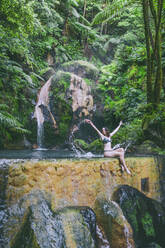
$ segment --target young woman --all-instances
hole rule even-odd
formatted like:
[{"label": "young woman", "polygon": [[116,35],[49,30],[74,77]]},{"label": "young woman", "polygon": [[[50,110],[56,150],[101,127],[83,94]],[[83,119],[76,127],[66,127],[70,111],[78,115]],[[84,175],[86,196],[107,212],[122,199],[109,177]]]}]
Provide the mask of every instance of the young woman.
[{"label": "young woman", "polygon": [[127,167],[125,162],[124,155],[124,149],[122,148],[114,149],[114,151],[112,147],[111,146],[111,142],[112,142],[111,138],[119,129],[122,124],[122,121],[120,121],[119,125],[111,134],[107,128],[102,128],[102,132],[100,132],[92,122],[91,120],[86,119],[85,122],[91,125],[97,132],[101,138],[101,139],[104,144],[104,157],[119,157],[122,171],[127,170],[125,171],[129,174],[131,174],[131,173]]}]

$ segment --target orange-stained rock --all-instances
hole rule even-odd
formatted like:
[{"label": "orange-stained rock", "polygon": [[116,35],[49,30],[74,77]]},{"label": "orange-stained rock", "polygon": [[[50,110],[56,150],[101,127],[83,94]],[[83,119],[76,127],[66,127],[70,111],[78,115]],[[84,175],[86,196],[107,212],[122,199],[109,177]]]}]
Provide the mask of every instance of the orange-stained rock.
[{"label": "orange-stained rock", "polygon": [[[110,159],[106,158],[94,160],[87,160],[85,159],[77,161],[66,160],[52,161],[28,161],[23,163],[10,165],[7,188],[7,195],[8,203],[16,202],[20,197],[34,189],[40,189],[52,194],[52,204],[54,209],[55,209],[61,206],[61,202],[65,202],[65,205],[94,206],[96,198],[100,195],[104,195],[109,200],[115,189],[120,185],[127,184],[141,191],[147,196],[158,200],[160,196],[159,187],[159,173],[154,157],[149,157],[145,158],[141,157],[139,158],[127,158],[126,161],[128,167],[131,171],[133,175],[129,176],[126,172],[122,173],[120,168],[118,159]],[[141,190],[141,180],[148,177],[148,188]]]},{"label": "orange-stained rock", "polygon": [[126,248],[130,247],[131,248],[135,247],[134,241],[133,238],[133,233],[131,228],[129,224],[125,218],[122,211],[116,202],[104,199],[104,197],[101,197],[96,200],[94,208],[94,211],[97,217],[97,221],[103,230],[110,244],[110,248]]},{"label": "orange-stained rock", "polygon": [[[139,158],[126,158],[126,163],[132,174],[133,175],[128,175],[126,172],[122,173],[118,159],[112,158],[73,160],[74,161],[65,159],[61,160],[44,160],[40,161],[34,160],[28,160],[24,162],[10,164],[8,171],[8,179],[5,185],[6,202],[8,206],[12,206],[24,197],[28,199],[24,204],[25,209],[33,204],[34,199],[28,198],[35,192],[42,192],[49,198],[49,202],[53,211],[55,211],[66,206],[87,206],[93,209],[96,214],[97,223],[98,223],[110,244],[110,248],[123,248],[127,247],[134,248],[134,243],[132,237],[132,231],[121,210],[116,203],[112,202],[111,200],[118,187],[122,185],[128,185],[141,191],[148,197],[158,200],[160,199],[160,187],[159,183],[160,175],[160,166],[158,170],[157,161],[152,157],[141,157]],[[104,210],[104,204],[109,203],[109,207],[105,213]],[[98,199],[103,199],[103,205],[98,205]],[[65,232],[71,235],[67,225],[66,224]],[[68,236],[68,242],[71,242],[70,237],[72,236]]]}]

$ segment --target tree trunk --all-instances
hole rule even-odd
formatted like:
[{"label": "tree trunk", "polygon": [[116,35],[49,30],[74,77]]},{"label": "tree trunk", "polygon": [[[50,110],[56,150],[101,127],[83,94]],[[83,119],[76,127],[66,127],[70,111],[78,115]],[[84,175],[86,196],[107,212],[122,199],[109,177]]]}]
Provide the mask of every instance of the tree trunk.
[{"label": "tree trunk", "polygon": [[85,19],[86,11],[87,4],[86,0],[84,0],[84,5],[83,16]]},{"label": "tree trunk", "polygon": [[154,102],[156,105],[160,103],[160,97],[162,86],[163,75],[162,74],[162,62],[161,45],[161,24],[163,4],[163,0],[159,0],[158,2],[157,13],[156,27],[155,44],[155,51],[157,66],[155,82],[154,89]]},{"label": "tree trunk", "polygon": [[151,50],[150,35],[149,18],[149,1],[147,0],[142,0],[143,10],[144,25],[145,29],[145,38],[146,42],[147,58],[147,103],[152,103],[153,101],[152,77],[152,61]]},{"label": "tree trunk", "polygon": [[160,103],[160,97],[162,86],[162,69],[161,48],[161,34],[159,29],[158,33],[158,37],[156,46],[157,56],[157,68],[155,81],[154,90],[154,102],[156,105]]}]

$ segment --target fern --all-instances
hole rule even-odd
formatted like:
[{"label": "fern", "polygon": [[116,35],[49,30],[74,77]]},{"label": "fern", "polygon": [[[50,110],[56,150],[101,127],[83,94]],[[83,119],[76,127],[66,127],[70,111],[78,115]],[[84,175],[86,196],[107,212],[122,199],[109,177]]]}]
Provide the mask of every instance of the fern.
[{"label": "fern", "polygon": [[74,17],[79,18],[80,16],[76,9],[73,7],[69,8],[71,9],[71,12]]},{"label": "fern", "polygon": [[28,134],[32,133],[28,130],[20,127],[13,127],[11,128],[10,129],[10,130],[18,133],[24,134]]},{"label": "fern", "polygon": [[82,31],[90,31],[91,33],[91,29],[92,30],[90,26],[87,26],[81,23],[77,22],[75,22],[75,24],[81,27]]},{"label": "fern", "polygon": [[117,16],[119,16],[127,6],[131,3],[135,2],[135,0],[116,0],[118,1],[113,1],[113,3],[108,5],[100,12],[95,16],[92,22],[91,26],[98,24],[103,23],[103,24],[108,22]]},{"label": "fern", "polygon": [[5,104],[0,104],[0,110],[8,110],[9,107]]},{"label": "fern", "polygon": [[91,24],[90,23],[84,16],[80,15],[79,20],[80,21],[82,21],[84,25],[90,26]]},{"label": "fern", "polygon": [[75,7],[78,7],[78,4],[76,0],[67,0],[67,4],[71,6],[71,5]]},{"label": "fern", "polygon": [[[6,128],[8,128],[14,131],[21,133],[29,133],[31,132],[27,130],[22,128],[22,124],[13,116],[7,112],[5,111],[1,111],[0,114],[0,125],[2,125]],[[0,105],[1,109],[4,108],[6,108],[6,105],[5,104],[1,105],[3,104]]]}]

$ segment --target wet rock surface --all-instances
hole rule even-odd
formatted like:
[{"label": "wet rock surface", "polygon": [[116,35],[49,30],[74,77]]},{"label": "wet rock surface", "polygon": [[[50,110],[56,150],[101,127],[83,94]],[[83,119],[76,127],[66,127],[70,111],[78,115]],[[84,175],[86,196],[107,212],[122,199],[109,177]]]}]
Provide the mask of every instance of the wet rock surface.
[{"label": "wet rock surface", "polygon": [[164,234],[165,226],[165,209],[162,204],[152,199],[148,198],[143,194],[135,189],[126,185],[119,187],[119,189],[115,192],[113,197],[115,201],[117,201],[128,221],[133,228],[134,238],[138,248],[145,247],[157,247],[156,244],[161,245],[159,246],[165,247],[165,238]]},{"label": "wet rock surface", "polygon": [[72,248],[76,247],[79,248],[83,247],[90,248],[88,247],[95,248],[97,244],[96,231],[96,218],[94,212],[88,207],[68,207],[60,209],[55,212],[51,210],[49,198],[44,192],[40,191],[34,191],[29,194],[23,197],[18,203],[13,205],[7,209],[8,214],[3,230],[3,242],[1,242],[1,247],[8,248],[31,248],[50,248],[63,248],[68,247]]},{"label": "wet rock surface", "polygon": [[[5,248],[13,248],[68,247],[80,247],[115,248],[134,247],[131,226],[134,232],[133,237],[138,248],[151,247],[164,247],[164,240],[162,237],[162,230],[164,230],[164,209],[161,204],[144,196],[140,191],[144,190],[141,184],[141,179],[149,177],[148,185],[150,190],[144,192],[146,196],[160,199],[161,192],[158,186],[160,169],[159,171],[154,158],[126,158],[127,165],[131,170],[132,176],[121,172],[118,159],[105,159],[57,160],[41,160],[37,159],[31,160],[0,160],[0,186],[1,190],[0,195],[1,199],[0,204],[0,247]],[[130,205],[135,207],[135,211],[129,208]],[[128,196],[129,202],[125,198],[125,194]],[[134,213],[137,214],[136,218],[132,217]],[[123,186],[126,181],[129,186]],[[110,199],[117,201],[118,205]],[[125,204],[129,206],[124,209]],[[136,186],[137,190],[132,189]],[[135,230],[138,225],[138,231]],[[124,187],[123,191],[119,190]],[[142,203],[141,197],[144,199]]]},{"label": "wet rock surface", "polygon": [[63,64],[61,67],[62,70],[65,71],[69,72],[74,73],[79,76],[83,78],[88,78],[94,80],[96,80],[97,79],[99,74],[99,70],[92,64],[86,61],[76,60],[78,61],[71,61]]},{"label": "wet rock surface", "polygon": [[103,198],[100,198],[96,200],[94,210],[96,214],[98,223],[101,225],[110,244],[111,248],[127,248],[127,247],[131,248],[135,247],[135,243],[134,245],[132,230],[129,224],[124,216],[122,211],[116,202],[111,201]]},{"label": "wet rock surface", "polygon": [[6,188],[6,198],[9,203],[13,203],[18,200],[25,194],[30,192],[35,189],[40,189],[52,194],[52,205],[54,209],[70,205],[78,205],[85,206],[87,205],[93,208],[95,201],[100,194],[104,194],[107,199],[112,195],[115,188],[126,183],[133,187],[135,187],[140,191],[142,191],[141,179],[145,178],[149,178],[148,183],[149,191],[144,192],[147,196],[156,199],[160,199],[159,172],[155,159],[151,157],[147,158],[127,158],[126,161],[128,168],[132,171],[132,176],[128,175],[126,172],[122,173],[118,159],[91,159],[69,160],[65,159],[61,160],[24,160],[20,160],[20,162],[15,162],[10,164],[8,172],[8,178]]},{"label": "wet rock surface", "polygon": [[[99,74],[99,70],[92,64],[88,62],[79,60],[77,61],[73,61],[63,64],[49,79],[42,87],[38,93],[38,102],[37,100],[34,116],[37,120],[38,127],[42,126],[45,134],[45,138],[44,142],[47,147],[51,147],[54,143],[54,140],[56,140],[56,144],[65,142],[73,130],[74,126],[81,122],[85,118],[92,118],[95,109],[94,104],[94,97],[96,89],[96,80]],[[38,144],[40,148],[43,145]]]}]

